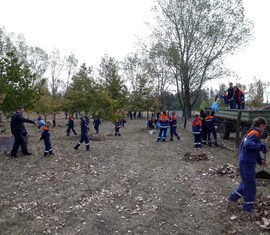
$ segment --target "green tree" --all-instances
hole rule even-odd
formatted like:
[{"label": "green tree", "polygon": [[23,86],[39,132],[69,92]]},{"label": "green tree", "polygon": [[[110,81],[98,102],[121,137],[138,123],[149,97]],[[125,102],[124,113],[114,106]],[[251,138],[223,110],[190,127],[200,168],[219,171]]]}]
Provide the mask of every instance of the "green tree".
[{"label": "green tree", "polygon": [[70,55],[65,58],[65,68],[67,72],[66,89],[68,88],[70,81],[70,79],[74,74],[77,68],[78,62],[78,58],[77,60],[75,56],[72,52]]},{"label": "green tree", "polygon": [[61,56],[60,52],[58,49],[54,49],[49,57],[49,66],[51,77],[50,81],[48,81],[49,86],[50,86],[53,99],[53,101],[55,100],[59,92],[60,87],[61,89],[62,82],[60,78],[61,73],[63,72],[64,66],[64,61]]},{"label": "green tree", "polygon": [[264,102],[264,88],[265,84],[261,80],[254,77],[254,82],[249,84],[248,92],[248,96],[246,97],[247,101],[247,105],[253,107],[262,107]]},{"label": "green tree", "polygon": [[35,78],[35,74],[33,74],[27,65],[23,63],[20,59],[16,57],[16,53],[11,51],[4,56],[0,56],[0,96],[4,98],[0,106],[2,111],[6,112],[10,112],[16,110],[19,105],[24,105],[26,109],[30,110],[34,108],[34,106],[42,92],[41,93],[40,87],[32,87],[31,84]]},{"label": "green tree", "polygon": [[106,55],[101,59],[101,63],[99,67],[99,73],[103,87],[109,93],[111,98],[114,102],[115,108],[115,110],[123,108],[126,100],[127,93],[127,89],[119,73],[120,67],[119,68],[119,63],[114,59],[116,58],[109,57]]},{"label": "green tree", "polygon": [[113,117],[114,109],[113,111],[114,102],[110,96],[109,92],[105,90],[102,84],[97,83],[92,76],[92,68],[88,67],[84,64],[82,64],[78,72],[72,78],[72,82],[69,87],[67,91],[65,96],[64,109],[68,110],[69,112],[73,113],[77,111],[82,111],[87,115],[98,115],[104,119],[109,119]]},{"label": "green tree", "polygon": [[155,10],[157,17],[157,26],[153,31],[153,39],[162,43],[163,52],[167,57],[167,61],[174,69],[174,76],[178,90],[183,96],[183,105],[185,113],[190,117],[192,108],[198,99],[202,87],[206,81],[224,76],[226,71],[223,66],[223,60],[225,55],[232,54],[239,48],[247,43],[250,38],[252,25],[245,17],[242,1],[236,0],[230,0],[226,1],[220,0],[213,1],[205,0],[156,0],[156,4]]}]

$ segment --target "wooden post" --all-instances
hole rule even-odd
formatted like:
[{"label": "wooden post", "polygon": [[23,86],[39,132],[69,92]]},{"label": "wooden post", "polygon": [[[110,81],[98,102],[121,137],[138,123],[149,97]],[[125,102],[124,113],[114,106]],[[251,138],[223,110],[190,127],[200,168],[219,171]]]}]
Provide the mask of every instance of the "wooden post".
[{"label": "wooden post", "polygon": [[237,151],[237,152],[239,151],[240,139],[240,133],[241,117],[242,111],[240,110],[238,110],[238,113],[236,123],[236,127],[235,134],[236,132],[235,139],[235,148]]}]

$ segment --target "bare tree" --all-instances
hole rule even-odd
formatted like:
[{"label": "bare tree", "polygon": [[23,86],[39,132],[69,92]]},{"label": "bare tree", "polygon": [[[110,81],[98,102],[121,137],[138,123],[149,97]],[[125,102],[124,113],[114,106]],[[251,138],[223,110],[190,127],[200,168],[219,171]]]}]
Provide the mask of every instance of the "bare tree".
[{"label": "bare tree", "polygon": [[61,81],[59,78],[62,72],[63,72],[64,64],[63,60],[61,57],[60,52],[58,49],[54,49],[52,52],[52,53],[49,58],[49,64],[51,76],[51,84],[50,84],[53,100],[55,100],[57,95],[58,90],[61,83]]},{"label": "bare tree", "polygon": [[223,65],[223,60],[225,55],[232,54],[241,46],[245,45],[251,37],[251,31],[252,25],[245,17],[243,6],[241,0],[227,0],[229,1],[219,0],[212,1],[206,0],[156,0],[157,5],[154,9],[156,13],[157,26],[153,30],[152,38],[163,44],[163,51],[167,56],[167,60],[173,69],[178,91],[183,97],[183,104],[185,113],[190,117],[192,108],[199,96],[202,87],[205,82],[209,80],[218,78],[226,74],[226,70]]},{"label": "bare tree", "polygon": [[67,91],[67,87],[68,88],[71,77],[75,74],[78,64],[78,60],[72,52],[70,55],[65,58],[65,66],[67,73],[66,89]]}]

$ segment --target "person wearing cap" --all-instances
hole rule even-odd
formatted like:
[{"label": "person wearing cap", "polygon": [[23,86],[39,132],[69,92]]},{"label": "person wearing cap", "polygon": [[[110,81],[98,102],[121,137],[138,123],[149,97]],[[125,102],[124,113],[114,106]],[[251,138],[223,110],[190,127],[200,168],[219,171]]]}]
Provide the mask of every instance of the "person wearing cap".
[{"label": "person wearing cap", "polygon": [[47,156],[53,154],[53,150],[51,144],[50,138],[49,127],[50,122],[47,122],[43,127],[43,131],[41,135],[40,140],[44,140],[45,149],[44,152],[44,156]]},{"label": "person wearing cap", "polygon": [[22,150],[23,155],[30,155],[33,154],[29,152],[27,148],[27,142],[24,141],[24,133],[26,130],[24,124],[25,122],[35,124],[35,122],[31,120],[24,118],[22,114],[24,112],[24,108],[23,106],[19,106],[17,110],[12,116],[10,124],[11,131],[15,139],[11,153],[11,157],[17,157],[17,153],[20,145]]},{"label": "person wearing cap", "polygon": [[177,125],[177,117],[175,111],[172,111],[170,117],[170,141],[173,141],[173,136],[174,134],[179,142],[180,138],[180,137],[176,131]]}]

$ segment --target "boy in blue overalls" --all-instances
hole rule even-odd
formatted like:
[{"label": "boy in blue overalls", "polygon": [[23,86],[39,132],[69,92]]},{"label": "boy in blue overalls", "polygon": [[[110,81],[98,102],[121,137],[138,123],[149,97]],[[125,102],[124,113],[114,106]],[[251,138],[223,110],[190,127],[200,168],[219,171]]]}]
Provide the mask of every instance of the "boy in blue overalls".
[{"label": "boy in blue overalls", "polygon": [[242,143],[241,143],[239,159],[239,164],[241,179],[242,180],[236,190],[232,192],[228,200],[232,202],[237,202],[239,198],[243,197],[244,201],[243,208],[243,213],[250,215],[252,215],[253,209],[253,205],[255,200],[256,192],[256,163],[260,165],[264,164],[264,163],[260,154],[260,151],[264,152],[268,151],[265,144],[260,142],[261,134],[266,128],[267,122],[264,118],[258,117],[253,120],[253,124],[251,129],[246,135]]},{"label": "boy in blue overalls", "polygon": [[195,114],[195,118],[192,122],[192,131],[194,138],[194,146],[196,149],[200,149],[201,147],[201,136],[202,126],[202,122],[200,118],[200,115],[199,114]]},{"label": "boy in blue overalls", "polygon": [[67,126],[68,124],[68,127],[66,131],[68,137],[70,135],[70,131],[71,129],[76,136],[77,134],[77,133],[74,128],[74,119],[70,113],[69,118],[69,120]]},{"label": "boy in blue overalls", "polygon": [[207,115],[205,119],[206,126],[207,130],[207,138],[208,144],[211,148],[212,147],[211,138],[211,134],[212,134],[214,138],[214,142],[215,146],[218,146],[217,140],[217,136],[215,127],[215,123],[217,123],[217,120],[213,114],[212,112],[211,115],[209,111],[207,111]]},{"label": "boy in blue overalls", "polygon": [[47,156],[53,154],[53,150],[51,144],[50,138],[49,127],[49,123],[46,123],[43,127],[43,131],[41,135],[40,140],[44,140],[45,149],[44,152],[44,156]]},{"label": "boy in blue overalls", "polygon": [[97,134],[99,133],[99,125],[101,125],[101,121],[99,117],[96,117],[93,122],[94,128]]},{"label": "boy in blue overalls", "polygon": [[78,150],[79,147],[84,141],[86,145],[86,150],[89,151],[90,149],[90,143],[87,135],[88,129],[88,127],[86,123],[86,119],[84,115],[82,115],[81,120],[81,138],[79,142],[78,142],[74,148],[76,150]]}]

